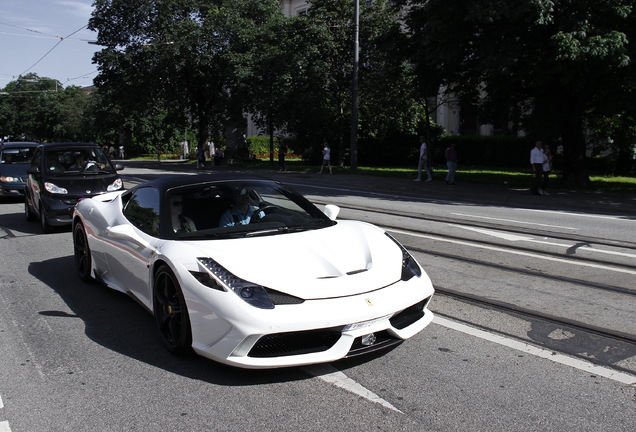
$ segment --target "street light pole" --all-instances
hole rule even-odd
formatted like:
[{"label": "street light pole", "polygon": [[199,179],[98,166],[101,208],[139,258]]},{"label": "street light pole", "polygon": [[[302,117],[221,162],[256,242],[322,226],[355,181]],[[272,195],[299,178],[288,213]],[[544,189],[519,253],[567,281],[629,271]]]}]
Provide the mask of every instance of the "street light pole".
[{"label": "street light pole", "polygon": [[358,79],[359,57],[359,0],[355,0],[354,36],[354,51],[352,81],[352,96],[351,119],[351,129],[350,168],[356,171],[358,162],[357,159],[358,121]]}]

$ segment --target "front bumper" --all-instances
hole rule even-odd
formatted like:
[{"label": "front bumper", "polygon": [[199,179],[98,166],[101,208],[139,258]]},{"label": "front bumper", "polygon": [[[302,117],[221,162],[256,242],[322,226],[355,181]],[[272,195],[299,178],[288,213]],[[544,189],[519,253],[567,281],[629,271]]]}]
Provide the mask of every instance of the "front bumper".
[{"label": "front bumper", "polygon": [[[427,308],[434,291],[427,276],[407,282],[402,282],[365,294],[332,299],[306,301],[302,304],[279,306],[270,311],[259,310],[250,306],[241,311],[234,305],[231,312],[223,316],[210,310],[199,310],[188,305],[193,333],[193,348],[199,355],[230,365],[251,369],[287,367],[329,362],[386,348],[396,345],[420,332],[433,320],[433,313]],[[205,302],[195,302],[201,306]]]},{"label": "front bumper", "polygon": [[24,197],[24,193],[25,183],[18,183],[0,182],[0,196],[7,197]]},{"label": "front bumper", "polygon": [[44,196],[42,200],[47,221],[51,226],[59,226],[70,225],[72,222],[73,211],[78,200],[78,198],[68,197],[60,198]]}]

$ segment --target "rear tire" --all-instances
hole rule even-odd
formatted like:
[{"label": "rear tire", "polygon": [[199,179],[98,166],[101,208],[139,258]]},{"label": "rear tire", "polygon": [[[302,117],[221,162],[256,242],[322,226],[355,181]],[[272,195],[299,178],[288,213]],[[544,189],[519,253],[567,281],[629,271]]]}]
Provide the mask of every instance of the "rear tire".
[{"label": "rear tire", "polygon": [[84,282],[88,282],[92,280],[91,274],[92,266],[92,258],[85,229],[82,223],[78,222],[74,227],[73,232],[73,241],[74,249],[75,265],[78,277]]}]

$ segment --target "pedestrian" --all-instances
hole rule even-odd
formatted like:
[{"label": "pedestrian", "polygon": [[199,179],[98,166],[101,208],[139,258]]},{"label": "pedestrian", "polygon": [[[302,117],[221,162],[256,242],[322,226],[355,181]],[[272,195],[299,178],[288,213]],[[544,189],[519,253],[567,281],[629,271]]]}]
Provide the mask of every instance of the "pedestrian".
[{"label": "pedestrian", "polygon": [[286,165],[285,158],[286,154],[288,151],[288,147],[285,143],[283,137],[280,137],[278,141],[278,153],[279,167],[279,171],[286,171]]},{"label": "pedestrian", "polygon": [[532,167],[534,176],[532,185],[530,190],[532,194],[537,195],[545,195],[544,191],[543,176],[543,166],[546,161],[546,158],[543,149],[543,145],[542,141],[538,140],[535,143],[535,147],[531,150],[530,155],[530,163]]},{"label": "pedestrian", "polygon": [[215,147],[214,156],[214,165],[216,166],[220,166],[224,158],[224,152],[221,147]]},{"label": "pedestrian", "polygon": [[448,172],[445,180],[447,184],[451,185],[455,185],[455,175],[457,167],[458,156],[455,143],[451,143],[445,151],[445,157],[447,162]]},{"label": "pedestrian", "polygon": [[197,149],[197,169],[202,169],[205,167],[205,163],[206,159],[204,147],[200,144]]},{"label": "pedestrian", "polygon": [[331,157],[331,150],[328,144],[326,142],[322,151],[323,155],[323,159],[321,167],[319,173],[322,173],[324,167],[327,165],[329,169],[329,174],[332,174],[332,169],[330,161]]},{"label": "pedestrian", "polygon": [[546,191],[548,183],[549,176],[553,168],[552,163],[553,165],[553,156],[550,149],[549,145],[544,145],[543,148],[544,153],[545,161],[542,168],[543,174],[542,172],[543,180],[543,185],[542,187],[543,195],[549,195],[547,191]]},{"label": "pedestrian", "polygon": [[427,174],[427,178],[426,182],[432,181],[431,171],[428,162],[428,148],[425,140],[423,136],[420,136],[420,148],[418,168],[418,175],[415,181],[421,181],[421,174],[424,169]]},{"label": "pedestrian", "polygon": [[185,140],[180,143],[181,151],[181,159],[188,159],[189,155],[189,144],[187,140]]},{"label": "pedestrian", "polygon": [[119,159],[125,159],[125,150],[123,145],[119,146]]}]

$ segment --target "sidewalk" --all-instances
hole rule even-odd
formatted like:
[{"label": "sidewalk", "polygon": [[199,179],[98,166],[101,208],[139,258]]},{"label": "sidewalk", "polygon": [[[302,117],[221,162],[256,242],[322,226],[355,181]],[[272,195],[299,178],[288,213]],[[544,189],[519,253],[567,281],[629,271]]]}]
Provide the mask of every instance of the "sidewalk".
[{"label": "sidewalk", "polygon": [[[528,188],[520,189],[513,189],[504,184],[478,184],[461,182],[461,170],[457,175],[457,185],[447,185],[442,179],[429,182],[416,182],[410,179],[344,173],[325,174],[289,171],[281,172],[275,169],[264,169],[251,170],[233,166],[207,167],[202,170],[196,170],[196,164],[181,160],[175,161],[120,161],[125,165],[168,171],[183,172],[194,171],[203,173],[224,172],[231,171],[249,173],[284,182],[294,183],[298,182],[327,185],[385,194],[411,196],[418,198],[509,207],[535,208],[545,210],[558,210],[588,212],[619,215],[636,219],[636,195],[623,192],[595,192],[554,189],[549,196],[532,195]],[[532,181],[529,174],[528,185]]]}]

